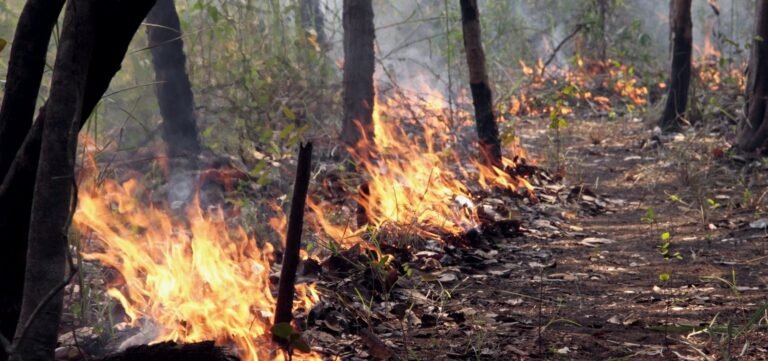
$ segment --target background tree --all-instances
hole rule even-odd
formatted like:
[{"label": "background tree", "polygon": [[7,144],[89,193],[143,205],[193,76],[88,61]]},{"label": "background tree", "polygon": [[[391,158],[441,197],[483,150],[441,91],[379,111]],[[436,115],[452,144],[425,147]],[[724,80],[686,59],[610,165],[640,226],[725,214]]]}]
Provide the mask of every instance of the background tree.
[{"label": "background tree", "polygon": [[657,125],[665,132],[679,130],[684,120],[687,106],[692,67],[693,35],[692,37],[693,28],[691,16],[691,0],[670,0],[670,35],[672,54],[672,61],[666,105]]},{"label": "background tree", "polygon": [[301,24],[305,31],[310,30],[314,32],[318,44],[322,47],[327,47],[327,39],[324,28],[324,17],[320,5],[319,0],[301,0],[300,6]]},{"label": "background tree", "polygon": [[162,136],[166,144],[168,154],[171,158],[186,157],[195,157],[200,151],[199,135],[194,108],[194,100],[189,78],[186,71],[186,57],[184,52],[180,22],[173,0],[159,0],[147,16],[147,35],[157,82],[155,87],[159,106],[163,121],[161,126]]},{"label": "background tree", "polygon": [[341,138],[343,143],[357,155],[364,156],[365,149],[356,149],[360,141],[366,139],[371,142],[373,141],[373,110],[375,93],[373,79],[375,68],[374,45],[375,36],[374,19],[372,0],[344,0],[343,7],[344,52],[343,85],[343,114]]},{"label": "background tree", "polygon": [[768,122],[765,118],[768,114],[768,46],[766,42],[768,38],[768,0],[759,0],[758,9],[756,16],[755,33],[748,70],[745,107],[747,111],[746,118],[741,121],[740,132],[738,140],[738,146],[741,150],[750,152],[768,145]]},{"label": "background tree", "polygon": [[475,112],[476,128],[483,160],[487,163],[501,165],[501,147],[498,127],[493,110],[493,101],[492,94],[489,84],[485,60],[485,55],[482,44],[480,21],[477,0],[461,0],[461,9],[463,36],[469,74],[470,85]]}]

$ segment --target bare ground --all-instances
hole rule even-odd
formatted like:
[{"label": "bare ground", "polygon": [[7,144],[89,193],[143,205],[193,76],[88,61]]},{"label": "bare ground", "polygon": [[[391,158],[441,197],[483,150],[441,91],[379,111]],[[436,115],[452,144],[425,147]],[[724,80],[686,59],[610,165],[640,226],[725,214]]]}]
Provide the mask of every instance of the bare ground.
[{"label": "bare ground", "polygon": [[[591,196],[580,210],[551,205],[540,219],[532,220],[525,235],[501,241],[488,252],[478,251],[459,262],[445,262],[442,272],[457,274],[438,282],[416,282],[393,292],[392,314],[400,301],[409,308],[397,316],[379,311],[374,331],[397,358],[419,360],[478,359],[497,360],[559,359],[568,360],[768,360],[768,334],[765,330],[765,309],[756,313],[766,302],[766,264],[768,260],[768,232],[748,225],[764,216],[765,169],[759,164],[745,165],[729,158],[721,135],[699,130],[655,144],[647,127],[639,121],[576,121],[563,135],[565,185],[586,187],[604,207],[590,212]],[[522,122],[520,136],[534,159],[554,159],[552,132],[542,129],[543,121]],[[353,359],[373,357],[376,348],[350,339],[333,347],[340,356]],[[662,234],[670,233],[665,258]]]}]

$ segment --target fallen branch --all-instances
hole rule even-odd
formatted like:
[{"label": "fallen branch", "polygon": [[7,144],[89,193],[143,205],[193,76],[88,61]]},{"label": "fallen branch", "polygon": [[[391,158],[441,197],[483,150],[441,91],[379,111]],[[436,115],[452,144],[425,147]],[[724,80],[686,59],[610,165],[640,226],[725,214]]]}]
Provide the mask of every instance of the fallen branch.
[{"label": "fallen branch", "polygon": [[215,346],[214,342],[210,341],[188,344],[178,344],[171,342],[166,342],[150,345],[142,345],[129,348],[122,352],[99,359],[99,361],[172,361],[178,360],[195,361],[228,361],[237,360],[237,358],[227,353],[223,348]]},{"label": "fallen branch", "polygon": [[306,199],[310,179],[312,150],[312,142],[300,146],[297,169],[291,205],[281,271],[275,315],[274,324],[288,323],[292,322],[292,313],[296,273],[300,259],[301,237]]}]

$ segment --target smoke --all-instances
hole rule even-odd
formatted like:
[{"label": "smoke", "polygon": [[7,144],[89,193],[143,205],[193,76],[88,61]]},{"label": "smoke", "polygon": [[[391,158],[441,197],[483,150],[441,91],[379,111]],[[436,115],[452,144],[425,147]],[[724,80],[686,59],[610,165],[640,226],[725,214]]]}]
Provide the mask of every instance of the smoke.
[{"label": "smoke", "polygon": [[[379,89],[386,90],[395,85],[413,93],[428,88],[448,96],[449,82],[452,95],[460,94],[467,85],[458,1],[450,0],[424,0],[402,1],[374,0],[375,23],[376,27],[377,80]],[[588,5],[592,1],[550,0],[479,0],[488,68],[491,79],[504,79],[514,83],[519,80],[519,62],[533,63],[538,59],[546,59],[554,55],[553,66],[567,69],[578,50],[583,58],[596,58],[598,54],[590,54],[591,48],[577,37],[567,42],[555,53],[554,48],[575,30],[576,25],[590,21]],[[664,73],[669,64],[669,0],[634,0],[610,1],[613,5],[606,20],[606,32],[610,58]],[[703,58],[706,48],[713,49],[735,64],[740,64],[748,58],[747,46],[752,39],[756,0],[693,0],[692,16],[694,25],[695,58]],[[326,25],[332,46],[330,57],[343,62],[343,32],[341,22],[342,0],[320,0],[326,16]],[[720,15],[715,14],[709,3],[716,3]]]}]

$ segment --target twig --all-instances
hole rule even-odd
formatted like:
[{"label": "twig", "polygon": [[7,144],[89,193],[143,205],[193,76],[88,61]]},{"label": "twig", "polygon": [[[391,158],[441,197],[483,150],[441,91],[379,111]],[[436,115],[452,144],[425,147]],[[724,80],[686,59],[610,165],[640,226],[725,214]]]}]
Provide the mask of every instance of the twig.
[{"label": "twig", "polygon": [[303,225],[304,211],[310,178],[311,170],[312,142],[300,146],[297,169],[292,199],[281,271],[275,315],[274,324],[290,323],[292,319],[292,310],[295,287],[296,273],[300,259],[301,235]]},{"label": "twig", "polygon": [[577,24],[572,32],[561,41],[554,49],[551,55],[543,65],[540,73],[540,77],[543,77],[546,68],[555,58],[560,49],[571,39],[576,35],[584,28],[584,24]]}]

